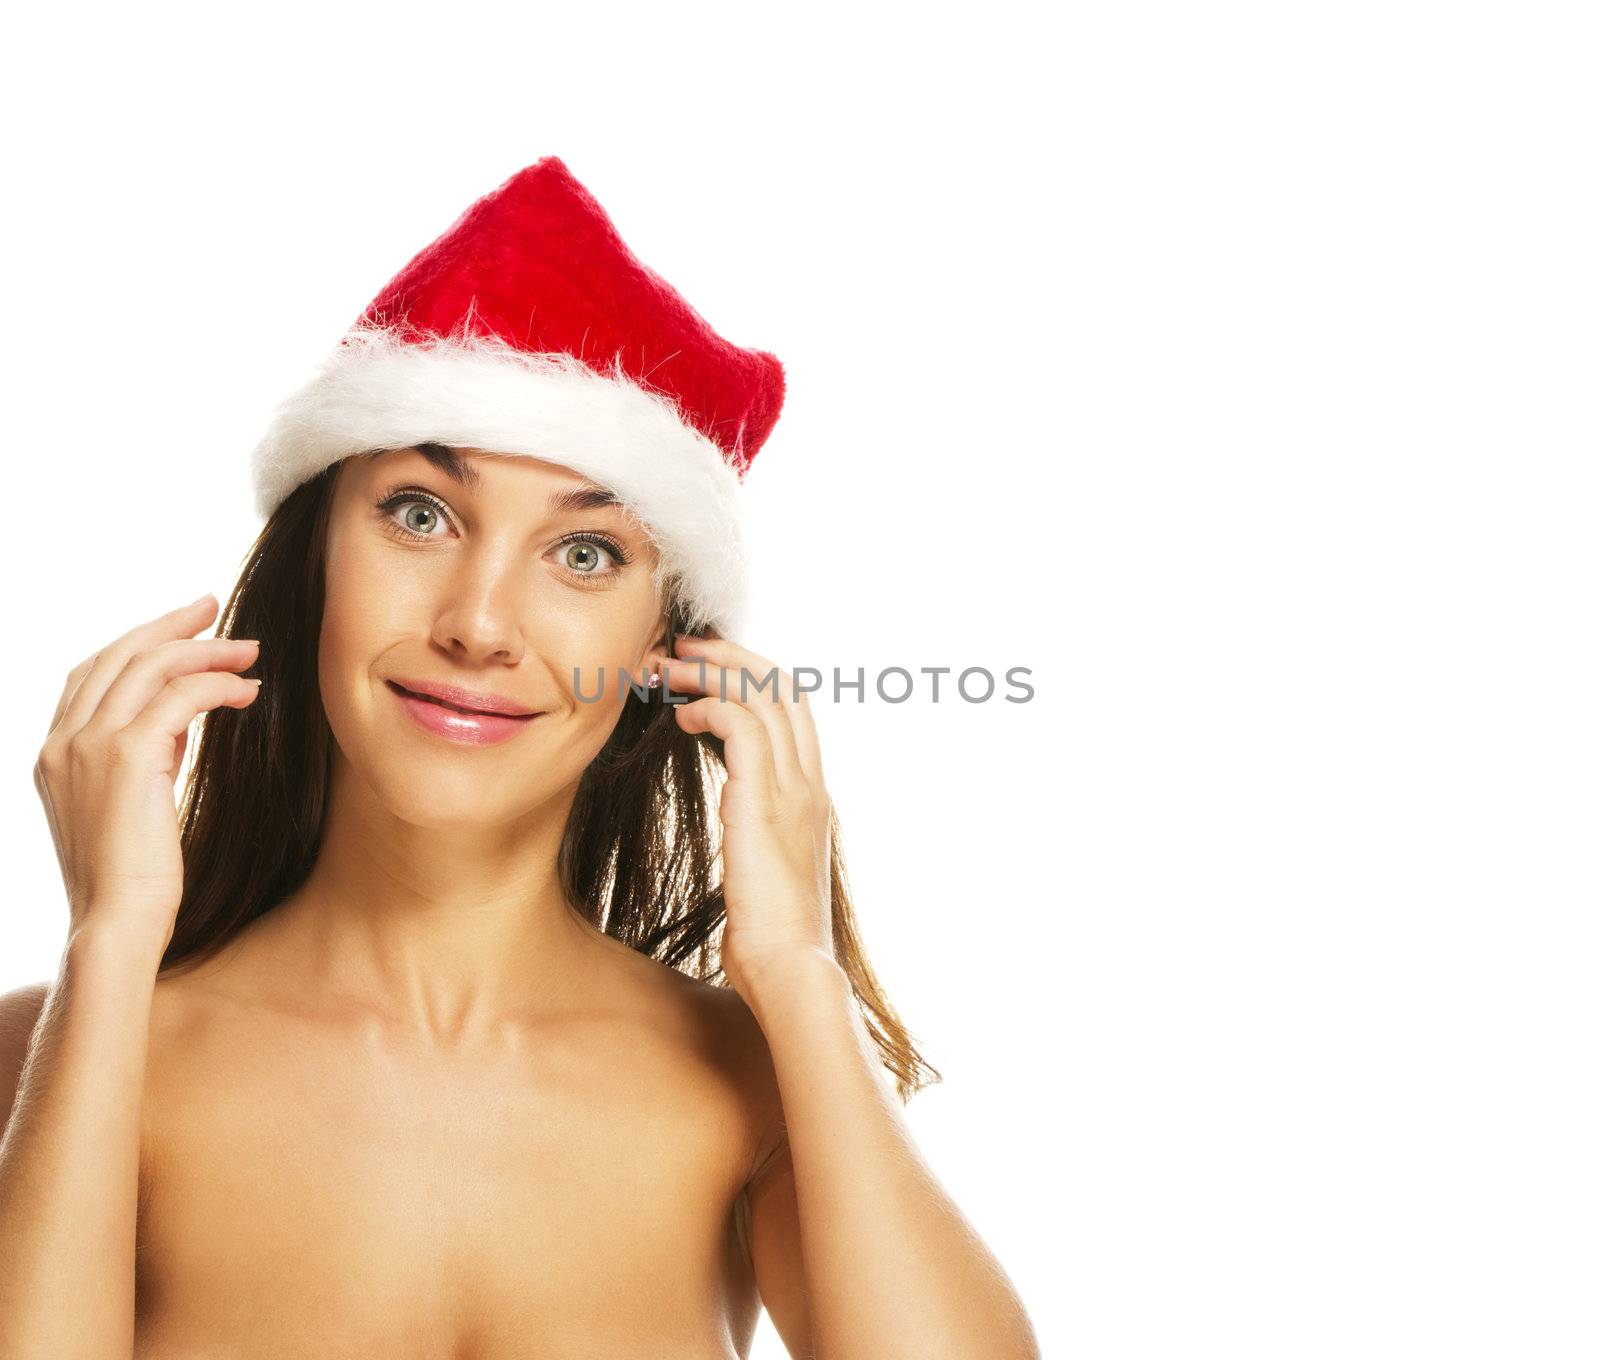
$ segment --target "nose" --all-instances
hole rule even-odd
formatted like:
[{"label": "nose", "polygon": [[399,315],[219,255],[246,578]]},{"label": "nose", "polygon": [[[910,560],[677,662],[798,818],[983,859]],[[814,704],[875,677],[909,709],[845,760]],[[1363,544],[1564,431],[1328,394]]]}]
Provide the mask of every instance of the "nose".
[{"label": "nose", "polygon": [[465,664],[516,663],[522,659],[526,644],[520,624],[522,601],[518,592],[527,587],[527,579],[512,579],[526,567],[466,561],[461,570],[442,583],[445,594],[439,602],[432,631],[434,643]]}]

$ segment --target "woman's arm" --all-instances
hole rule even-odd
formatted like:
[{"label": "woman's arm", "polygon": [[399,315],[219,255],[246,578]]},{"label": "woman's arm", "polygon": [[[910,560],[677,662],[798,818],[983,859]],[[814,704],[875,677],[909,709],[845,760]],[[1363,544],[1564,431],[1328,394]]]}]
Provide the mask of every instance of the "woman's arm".
[{"label": "woman's arm", "polygon": [[0,1148],[0,1356],[72,1357],[76,1360],[128,1360],[134,1345],[134,1278],[140,1119],[154,985],[165,942],[152,932],[103,920],[72,933],[27,1050]]},{"label": "woman's arm", "polygon": [[[915,1144],[856,1006],[846,974],[830,956],[810,950],[776,960],[745,979],[749,1003],[767,1038],[779,1087],[788,1145],[770,1162],[771,1170],[751,1191],[752,1235],[761,1290],[784,1298],[785,1321],[804,1328],[817,1360],[1039,1360],[1039,1344],[1025,1309],[1004,1270],[937,1181]],[[804,1310],[793,1304],[800,1283],[804,1291]]]},{"label": "woman's arm", "polygon": [[184,861],[173,788],[194,719],[219,707],[246,708],[259,695],[259,682],[231,674],[257,659],[256,640],[192,638],[218,607],[211,594],[136,627],[79,662],[68,674],[33,772],[67,889],[69,929],[61,966],[33,1029],[0,1144],[0,1357],[70,1357],[74,1360],[128,1360],[133,1346],[141,1113],[155,982],[182,901]]},{"label": "woman's arm", "polygon": [[251,664],[259,653],[255,640],[192,638],[212,617],[218,602],[210,595],[139,626],[87,657],[69,672],[33,773],[62,870],[70,921],[61,967],[34,1031],[0,1149],[0,1357],[70,1357],[74,1360],[128,1360],[135,1328],[135,1262],[141,1110],[155,980],[182,902],[184,861],[174,789],[192,722],[217,707],[246,708],[259,694],[259,683],[230,673]]},{"label": "woman's arm", "polygon": [[934,1177],[915,1145],[834,950],[831,916],[831,799],[825,789],[818,736],[805,693],[770,661],[727,639],[678,636],[674,654],[647,652],[644,666],[665,673],[668,702],[674,685],[705,696],[675,707],[681,731],[712,734],[723,741],[728,778],[719,803],[727,919],[720,948],[722,971],[760,1023],[772,1058],[787,1140],[748,1185],[753,1259],[762,1293],[787,1343],[815,1360],[1036,1360],[1040,1352],[1032,1325],[1008,1277]]}]

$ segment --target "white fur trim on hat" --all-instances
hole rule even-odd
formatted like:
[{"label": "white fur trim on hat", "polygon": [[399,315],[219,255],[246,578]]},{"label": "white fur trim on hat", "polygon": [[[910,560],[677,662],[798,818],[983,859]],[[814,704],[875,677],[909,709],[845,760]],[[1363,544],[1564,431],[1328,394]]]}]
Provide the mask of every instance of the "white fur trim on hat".
[{"label": "white fur trim on hat", "polygon": [[531,456],[570,468],[611,490],[649,531],[659,553],[658,587],[675,578],[691,632],[711,627],[725,637],[740,632],[746,577],[738,476],[715,443],[686,423],[671,400],[639,386],[616,365],[604,374],[565,353],[529,353],[491,336],[403,338],[400,329],[363,324],[352,329],[311,380],[279,405],[265,436],[250,455],[256,510],[265,519],[297,486],[348,455],[427,442]]}]

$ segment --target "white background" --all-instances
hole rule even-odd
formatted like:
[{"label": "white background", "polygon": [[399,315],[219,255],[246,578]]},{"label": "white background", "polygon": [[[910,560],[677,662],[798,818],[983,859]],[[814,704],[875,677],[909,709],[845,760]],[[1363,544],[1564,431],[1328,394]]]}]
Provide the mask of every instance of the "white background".
[{"label": "white background", "polygon": [[[729,338],[785,360],[789,403],[746,483],[760,600],[746,643],[789,667],[1032,667],[1033,702],[818,703],[825,759],[869,951],[891,996],[946,1078],[907,1111],[928,1160],[1014,1279],[1050,1357],[1594,1356],[1597,1348],[1596,625],[1596,46],[1574,6],[1386,3],[921,7],[705,5],[559,11],[535,5],[45,8],[12,17],[4,62],[6,319],[9,636],[0,735],[10,884],[0,928],[0,991],[53,977],[67,915],[30,769],[67,668],[107,639],[210,588],[223,597],[255,531],[245,465],[267,415],[391,275],[474,199],[543,154],[561,155],[637,251]],[[756,1356],[784,1353],[765,1320]]]}]

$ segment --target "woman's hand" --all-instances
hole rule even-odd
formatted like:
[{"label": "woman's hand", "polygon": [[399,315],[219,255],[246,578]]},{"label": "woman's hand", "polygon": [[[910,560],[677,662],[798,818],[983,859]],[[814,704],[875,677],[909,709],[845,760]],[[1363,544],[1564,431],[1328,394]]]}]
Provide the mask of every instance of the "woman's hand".
[{"label": "woman's hand", "polygon": [[[726,922],[721,951],[723,972],[748,1003],[762,971],[816,950],[834,959],[830,893],[830,798],[824,786],[816,729],[806,696],[796,690],[792,676],[758,655],[725,639],[680,637],[675,658],[652,652],[646,664],[663,676],[663,688],[674,696],[704,695],[688,702],[672,698],[676,721],[684,732],[710,732],[722,740],[728,775],[721,797]],[[768,675],[776,672],[776,690]]]},{"label": "woman's hand", "polygon": [[170,941],[184,882],[174,785],[183,759],[189,726],[200,713],[219,706],[243,708],[259,693],[259,684],[232,673],[253,663],[259,650],[255,641],[191,637],[213,619],[218,601],[211,595],[132,629],[75,667],[69,674],[34,772],[66,886],[72,932],[107,921],[153,931],[164,944]]}]

